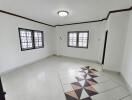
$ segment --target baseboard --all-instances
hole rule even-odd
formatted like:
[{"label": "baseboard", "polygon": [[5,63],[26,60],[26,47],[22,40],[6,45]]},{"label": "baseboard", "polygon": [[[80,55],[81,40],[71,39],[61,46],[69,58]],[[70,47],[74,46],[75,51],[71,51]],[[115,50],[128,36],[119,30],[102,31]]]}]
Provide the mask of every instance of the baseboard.
[{"label": "baseboard", "polygon": [[54,54],[56,55],[54,56],[63,57],[74,59],[86,61],[93,63],[100,64],[101,65],[99,61],[90,60],[81,58],[73,57],[62,55],[58,55]]},{"label": "baseboard", "polygon": [[48,56],[47,57],[41,58],[35,61],[29,62],[31,63],[24,64],[20,66],[18,66],[14,68],[8,70],[0,73],[0,76],[2,76],[2,75],[13,71],[25,66],[28,66],[29,65],[37,62],[48,58],[54,56],[54,54]]},{"label": "baseboard", "polygon": [[122,74],[121,72],[120,74],[121,76],[126,85],[127,88],[130,92],[132,96],[132,89],[128,83],[125,78]]}]

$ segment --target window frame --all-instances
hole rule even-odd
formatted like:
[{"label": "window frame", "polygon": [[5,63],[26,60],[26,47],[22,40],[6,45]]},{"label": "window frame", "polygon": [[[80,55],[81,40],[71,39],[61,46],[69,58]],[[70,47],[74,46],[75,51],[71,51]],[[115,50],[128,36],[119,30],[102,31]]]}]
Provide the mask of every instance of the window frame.
[{"label": "window frame", "polygon": [[[34,47],[35,49],[44,48],[44,35],[43,31],[37,30],[33,30],[33,35],[34,43]],[[35,44],[35,38],[34,33],[36,32],[41,32],[42,36],[41,38],[42,40],[42,46],[36,47]]]},{"label": "window frame", "polygon": [[68,31],[67,38],[67,46],[70,47],[76,48],[77,46],[78,39],[76,39],[76,46],[70,46],[69,44],[70,40],[69,42],[70,38],[69,40],[69,34],[72,33],[76,33],[77,38],[78,37],[77,33],[74,31],[70,31],[69,33]]},{"label": "window frame", "polygon": [[[44,32],[39,30],[35,30],[24,28],[20,28],[18,27],[19,36],[20,44],[21,51],[31,50],[35,49],[44,48]],[[23,48],[22,45],[21,34],[21,30],[24,30],[31,31],[32,43],[32,48]],[[41,37],[42,41],[42,46],[40,47],[35,47],[35,43],[34,32],[37,31],[42,33],[42,39]]]},{"label": "window frame", "polygon": [[[67,45],[68,47],[77,48],[86,48],[87,49],[88,48],[89,38],[89,31],[69,31],[67,35]],[[87,46],[86,47],[80,46],[79,45],[79,33],[80,33],[83,32],[87,33]],[[71,33],[76,33],[77,35],[77,41],[76,46],[70,46],[69,43],[70,42],[69,39],[69,34]]]}]

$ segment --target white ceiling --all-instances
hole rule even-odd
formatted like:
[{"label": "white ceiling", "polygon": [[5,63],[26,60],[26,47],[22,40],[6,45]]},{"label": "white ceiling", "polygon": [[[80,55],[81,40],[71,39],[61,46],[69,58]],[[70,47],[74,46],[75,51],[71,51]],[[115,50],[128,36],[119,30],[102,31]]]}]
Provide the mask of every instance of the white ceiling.
[{"label": "white ceiling", "polygon": [[[83,22],[88,21],[101,19],[105,17],[110,10],[114,10],[119,9],[126,8],[130,7],[131,4],[130,3],[131,0],[0,0],[0,10],[3,10],[20,15],[26,17],[43,22],[49,24],[55,25],[60,24],[66,24],[70,23]],[[62,18],[57,15],[57,11],[59,11],[60,10],[65,10],[69,11],[70,15],[67,17]]]}]

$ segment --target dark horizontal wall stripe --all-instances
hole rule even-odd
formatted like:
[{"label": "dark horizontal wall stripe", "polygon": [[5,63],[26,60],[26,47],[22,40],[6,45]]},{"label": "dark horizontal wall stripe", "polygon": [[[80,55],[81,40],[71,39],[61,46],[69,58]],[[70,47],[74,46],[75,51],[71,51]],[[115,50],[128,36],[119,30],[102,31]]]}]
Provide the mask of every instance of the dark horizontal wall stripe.
[{"label": "dark horizontal wall stripe", "polygon": [[102,19],[90,21],[82,22],[74,23],[66,24],[58,25],[54,25],[46,24],[46,23],[35,20],[22,16],[9,12],[1,10],[0,11],[2,13],[8,14],[14,16],[25,19],[31,21],[41,24],[53,27],[60,26],[64,26],[78,24],[90,23],[99,22],[106,20],[108,20],[108,19],[110,15],[110,14],[115,13],[121,12],[128,11],[132,10],[132,5],[130,8],[122,9],[118,10],[110,11],[109,12],[107,15],[107,17]]},{"label": "dark horizontal wall stripe", "polygon": [[41,24],[53,27],[55,26],[48,24],[35,20],[25,17],[12,13],[6,11],[0,10],[1,13],[3,13],[7,14],[21,18],[31,21]]},{"label": "dark horizontal wall stripe", "polygon": [[100,22],[106,20],[108,20],[109,16],[113,13],[124,12],[124,11],[128,11],[132,10],[132,5],[130,8],[122,9],[118,10],[110,11],[109,12],[107,15],[107,17],[99,20],[89,21],[85,22],[73,23],[68,24],[56,25],[54,26],[65,26],[69,25],[82,24],[87,23]]}]

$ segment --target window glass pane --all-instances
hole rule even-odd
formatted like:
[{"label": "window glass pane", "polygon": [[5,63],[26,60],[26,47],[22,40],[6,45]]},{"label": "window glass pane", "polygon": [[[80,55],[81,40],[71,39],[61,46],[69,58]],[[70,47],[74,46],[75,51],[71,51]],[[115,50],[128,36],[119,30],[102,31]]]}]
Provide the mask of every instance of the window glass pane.
[{"label": "window glass pane", "polygon": [[28,49],[33,48],[32,41],[33,43],[32,38],[32,31],[25,29],[20,29],[19,32],[20,30],[20,34],[21,44],[22,50],[24,50]]},{"label": "window glass pane", "polygon": [[28,47],[32,47],[32,43],[28,43]]},{"label": "window glass pane", "polygon": [[31,32],[29,31],[27,31],[27,36],[31,36]]},{"label": "window glass pane", "polygon": [[35,46],[36,48],[43,47],[43,41],[42,43],[43,39],[42,41],[43,37],[42,36],[43,32],[36,31],[34,32],[34,36]]},{"label": "window glass pane", "polygon": [[79,35],[78,40],[79,38],[79,41],[78,46],[81,47],[87,47],[88,35],[88,33],[86,32],[80,32]]},{"label": "window glass pane", "polygon": [[20,33],[21,36],[26,36],[26,32],[25,31],[21,31],[21,35]]},{"label": "window glass pane", "polygon": [[82,42],[79,42],[79,46],[82,47],[83,46]]},{"label": "window glass pane", "polygon": [[73,37],[73,33],[70,33],[69,36],[71,39]]},{"label": "window glass pane", "polygon": [[38,37],[38,33],[36,32],[34,32],[34,36],[37,37]]},{"label": "window glass pane", "polygon": [[27,48],[27,43],[22,43],[22,48]]},{"label": "window glass pane", "polygon": [[26,37],[21,37],[21,41],[23,42],[27,42],[27,41]]},{"label": "window glass pane", "polygon": [[42,46],[42,42],[39,42],[39,46]]},{"label": "window glass pane", "polygon": [[40,33],[38,33],[38,37],[40,37],[41,39],[42,35],[41,33]]},{"label": "window glass pane", "polygon": [[76,42],[73,42],[73,46],[76,46]]},{"label": "window glass pane", "polygon": [[69,40],[68,42],[70,43],[68,43],[70,47],[71,46],[72,47],[73,45],[73,47],[77,46],[77,33],[72,32],[70,33],[69,34],[69,38],[68,36]]},{"label": "window glass pane", "polygon": [[83,43],[83,47],[86,47],[87,45],[87,43]]},{"label": "window glass pane", "polygon": [[72,44],[72,42],[69,42],[70,47]]}]

